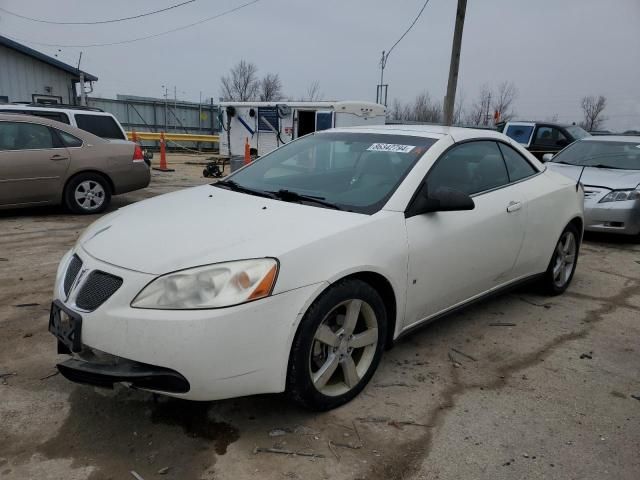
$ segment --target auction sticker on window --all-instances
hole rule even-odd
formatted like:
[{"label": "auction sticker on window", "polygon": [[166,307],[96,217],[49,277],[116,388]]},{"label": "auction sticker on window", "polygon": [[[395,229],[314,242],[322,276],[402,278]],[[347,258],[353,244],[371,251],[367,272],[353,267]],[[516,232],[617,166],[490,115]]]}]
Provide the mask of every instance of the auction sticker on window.
[{"label": "auction sticker on window", "polygon": [[385,152],[404,153],[409,153],[416,147],[412,145],[393,144],[381,143],[374,143],[366,150],[371,151]]}]

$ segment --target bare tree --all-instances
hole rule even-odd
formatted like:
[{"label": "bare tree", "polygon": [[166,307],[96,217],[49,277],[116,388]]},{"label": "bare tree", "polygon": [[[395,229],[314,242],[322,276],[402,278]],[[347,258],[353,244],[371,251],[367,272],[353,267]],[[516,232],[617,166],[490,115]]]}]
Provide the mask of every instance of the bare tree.
[{"label": "bare tree", "polygon": [[399,121],[404,119],[402,117],[403,103],[396,98],[393,101],[388,111],[388,115],[390,119]]},{"label": "bare tree", "polygon": [[472,125],[483,125],[487,126],[493,124],[495,112],[499,113],[499,117],[501,121],[507,121],[515,117],[515,113],[512,108],[512,106],[518,95],[517,89],[514,83],[505,81],[499,84],[495,89],[486,84],[482,86],[479,94],[476,100],[472,105],[470,110],[465,118],[465,123]]},{"label": "bare tree", "polygon": [[606,107],[606,97],[601,95],[596,98],[596,96],[586,96],[582,98],[581,107],[583,111],[584,119],[580,124],[585,130],[590,131],[599,130],[607,119],[602,113]]},{"label": "bare tree", "polygon": [[411,116],[410,120],[421,122],[438,123],[442,122],[442,117],[443,113],[442,108],[442,104],[438,102],[434,102],[426,91],[416,96],[413,102]]},{"label": "bare tree", "polygon": [[264,76],[260,82],[259,89],[259,100],[265,102],[282,100],[283,96],[282,89],[282,84],[278,74],[273,74],[269,73]]},{"label": "bare tree", "polygon": [[255,64],[242,60],[230,70],[229,74],[221,77],[221,95],[225,101],[248,101],[255,100],[258,96],[258,92],[260,84],[257,75],[257,67]]},{"label": "bare tree", "polygon": [[481,87],[480,92],[476,100],[472,105],[471,108],[466,117],[465,122],[470,125],[488,125],[488,118],[491,102],[492,93],[490,87],[486,84]]},{"label": "bare tree", "polygon": [[517,88],[513,82],[504,81],[499,84],[493,96],[493,101],[492,106],[494,111],[490,113],[498,112],[501,121],[508,121],[515,117],[515,113],[512,109],[512,105],[518,95]]},{"label": "bare tree", "polygon": [[411,107],[407,104],[397,99],[394,99],[388,112],[389,118],[399,121],[403,121],[410,120],[412,116]]},{"label": "bare tree", "polygon": [[322,100],[324,96],[322,92],[320,91],[320,87],[319,82],[316,80],[311,83],[307,89],[306,94],[303,100],[310,101],[318,101]]}]

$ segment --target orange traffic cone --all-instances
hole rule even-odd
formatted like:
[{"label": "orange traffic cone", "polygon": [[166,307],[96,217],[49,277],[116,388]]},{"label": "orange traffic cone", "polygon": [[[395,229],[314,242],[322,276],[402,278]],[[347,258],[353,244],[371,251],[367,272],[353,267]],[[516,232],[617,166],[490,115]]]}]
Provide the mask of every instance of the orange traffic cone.
[{"label": "orange traffic cone", "polygon": [[250,163],[251,163],[250,147],[248,139],[248,137],[246,137],[245,147],[244,152],[244,164],[246,165]]},{"label": "orange traffic cone", "polygon": [[165,136],[164,132],[161,132],[160,137],[160,166],[152,169],[165,172],[171,172],[176,171],[173,169],[169,169],[167,165],[166,155],[166,151]]}]

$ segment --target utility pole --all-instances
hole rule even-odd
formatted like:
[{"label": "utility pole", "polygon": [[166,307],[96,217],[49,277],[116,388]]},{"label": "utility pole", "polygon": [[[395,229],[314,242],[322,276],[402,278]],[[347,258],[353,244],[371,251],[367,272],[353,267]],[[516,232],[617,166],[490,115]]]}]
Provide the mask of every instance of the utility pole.
[{"label": "utility pole", "polygon": [[77,68],[79,72],[80,94],[80,105],[82,106],[86,106],[87,104],[86,98],[85,81],[84,72],[80,70],[81,61],[82,57],[82,50],[79,55],[78,65]]},{"label": "utility pole", "polygon": [[165,89],[164,96],[165,101],[164,110],[164,131],[167,132],[168,126],[168,88],[164,85],[163,84],[164,91]]},{"label": "utility pole", "polygon": [[178,128],[177,115],[177,86],[174,86],[174,117],[176,120],[174,126],[174,130],[176,130],[176,132]]},{"label": "utility pole", "polygon": [[381,70],[380,83],[377,87],[376,98],[376,103],[383,104],[387,107],[387,97],[388,85],[384,85],[384,71],[388,57],[388,54],[385,53],[385,51],[382,51],[382,55],[380,63]]},{"label": "utility pole", "polygon": [[483,124],[486,126],[489,122],[490,109],[491,103],[491,92],[489,92],[487,99],[486,109],[486,113]]},{"label": "utility pole", "polygon": [[458,0],[452,50],[447,88],[444,104],[444,121],[446,126],[451,126],[453,122],[455,99],[457,85],[459,66],[461,46],[462,37],[464,22],[466,11],[467,0]]}]

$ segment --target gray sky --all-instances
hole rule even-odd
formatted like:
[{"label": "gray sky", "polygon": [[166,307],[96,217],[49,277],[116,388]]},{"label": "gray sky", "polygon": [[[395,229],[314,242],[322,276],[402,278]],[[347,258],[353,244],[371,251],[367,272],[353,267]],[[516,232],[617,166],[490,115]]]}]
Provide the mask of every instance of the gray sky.
[{"label": "gray sky", "polygon": [[[310,83],[317,79],[326,99],[374,100],[381,51],[390,47],[415,17],[424,0],[264,0],[222,18],[156,38],[123,45],[87,48],[43,46],[35,42],[72,45],[120,41],[154,34],[194,22],[242,4],[249,0],[200,0],[177,9],[136,20],[95,26],[66,26],[35,23],[0,12],[0,32],[73,65],[83,50],[82,69],[98,76],[95,94],[110,98],[119,93],[162,97],[162,85],[177,86],[179,98],[197,101],[201,91],[204,97],[219,97],[219,77],[241,58],[254,62],[262,73],[279,72],[288,96],[301,97]],[[468,109],[483,84],[494,85],[505,80],[513,81],[520,92],[514,106],[519,118],[546,119],[557,113],[560,121],[580,121],[579,101],[583,95],[602,94],[608,98],[606,129],[640,129],[640,0],[468,0],[458,88]],[[395,49],[385,71],[385,83],[389,83],[389,99],[397,98],[406,101],[425,90],[438,100],[445,95],[456,0],[431,0],[418,24]],[[0,0],[0,7],[28,16],[61,21],[101,20],[127,16],[172,5],[181,0]]]}]

